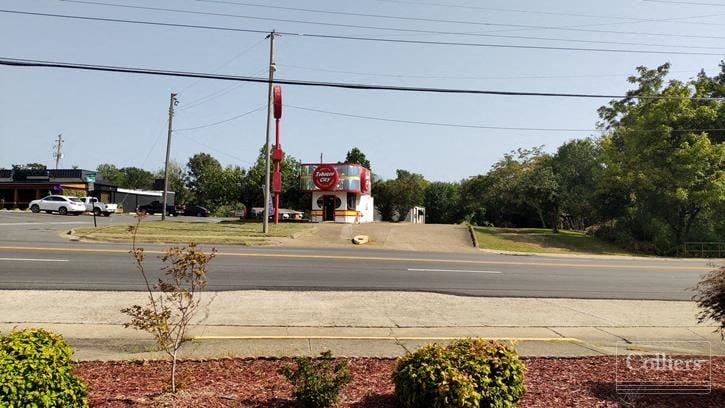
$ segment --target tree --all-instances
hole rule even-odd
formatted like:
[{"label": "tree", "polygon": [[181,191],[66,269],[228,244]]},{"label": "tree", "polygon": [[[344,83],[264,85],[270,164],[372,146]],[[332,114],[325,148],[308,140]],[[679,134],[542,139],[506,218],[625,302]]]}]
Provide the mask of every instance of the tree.
[{"label": "tree", "polygon": [[425,190],[429,182],[420,174],[412,173],[405,170],[398,169],[396,179],[385,181],[376,181],[373,185],[373,190],[375,198],[375,204],[384,221],[393,220],[395,214],[397,216],[397,221],[401,221],[413,206],[420,206],[424,205],[425,199]]},{"label": "tree", "polygon": [[[177,162],[171,159],[168,166],[168,190],[174,192],[175,202],[177,204],[190,204],[191,195],[189,190],[186,185],[186,174],[182,166]],[[158,179],[164,179],[164,169],[162,168],[156,172],[155,177]]]},{"label": "tree", "polygon": [[460,186],[458,183],[440,182],[433,182],[427,186],[425,193],[426,223],[451,224],[459,222],[460,218]]},{"label": "tree", "polygon": [[[631,200],[629,214],[631,219],[638,218],[640,227],[648,230],[661,252],[687,240],[691,229],[701,214],[707,213],[725,198],[725,143],[715,143],[707,132],[692,130],[698,128],[717,128],[724,102],[693,100],[692,97],[707,97],[713,92],[711,82],[701,77],[687,83],[672,80],[665,85],[665,78],[669,70],[669,63],[652,70],[638,66],[638,76],[629,77],[629,82],[636,85],[636,89],[628,92],[627,97],[600,108],[601,126],[609,132],[601,140],[603,172],[602,180],[615,180],[628,194]],[[662,225],[665,229],[657,229],[657,225]],[[651,98],[665,96],[671,98]]]},{"label": "tree", "polygon": [[558,177],[559,185],[559,201],[564,218],[571,229],[582,230],[594,222],[594,207],[592,203],[595,190],[594,173],[598,165],[597,159],[598,151],[596,143],[590,139],[570,141],[560,146],[553,158],[552,164],[554,172]]},{"label": "tree", "polygon": [[389,180],[375,179],[372,185],[372,193],[375,198],[374,202],[376,208],[380,214],[383,221],[393,222],[395,213],[394,203],[393,180]]},{"label": "tree", "polygon": [[154,180],[154,176],[151,172],[137,167],[126,167],[119,170],[123,173],[123,181],[120,187],[132,189],[145,189],[149,190],[153,188]]},{"label": "tree", "polygon": [[366,157],[364,153],[356,147],[353,147],[352,150],[348,151],[346,155],[345,162],[343,163],[349,163],[362,165],[364,167],[372,171],[370,161]]},{"label": "tree", "polygon": [[215,200],[214,193],[215,185],[218,181],[223,169],[219,161],[207,153],[197,153],[190,158],[187,163],[186,184],[189,190],[190,197],[196,204],[207,207]]},{"label": "tree", "polygon": [[[310,204],[310,199],[309,195],[300,191],[300,180],[301,162],[291,155],[285,154],[280,166],[282,181],[280,200],[280,207],[299,209],[308,207]],[[248,169],[241,182],[241,190],[240,194],[241,200],[247,208],[258,207],[264,207],[264,192],[263,188],[265,179],[265,157],[264,146],[261,147],[258,157],[253,166]]]},{"label": "tree", "polygon": [[96,169],[97,174],[101,180],[110,184],[121,187],[125,184],[124,181],[125,177],[124,173],[113,164],[103,163],[105,164],[99,164]]}]

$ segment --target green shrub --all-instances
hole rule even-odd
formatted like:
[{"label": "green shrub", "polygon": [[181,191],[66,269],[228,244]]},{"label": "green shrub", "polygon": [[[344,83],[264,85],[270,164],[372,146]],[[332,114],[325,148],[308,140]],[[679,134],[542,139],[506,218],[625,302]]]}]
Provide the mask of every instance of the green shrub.
[{"label": "green shrub", "polygon": [[0,338],[0,406],[13,408],[26,407],[88,407],[86,384],[73,373],[72,350],[63,340],[61,336],[53,334],[41,329],[28,329],[14,332]]},{"label": "green shrub", "polygon": [[309,357],[295,357],[296,368],[286,365],[280,368],[280,373],[286,377],[293,385],[295,397],[303,408],[324,408],[333,406],[339,401],[341,388],[351,380],[346,360],[335,362],[330,351],[324,351],[317,360]]},{"label": "green shrub", "polygon": [[486,341],[482,339],[465,339],[455,341],[448,345],[430,344],[400,358],[393,373],[396,395],[404,406],[409,407],[453,408],[480,407],[515,407],[525,392],[524,381],[524,366],[513,348],[500,342]]}]

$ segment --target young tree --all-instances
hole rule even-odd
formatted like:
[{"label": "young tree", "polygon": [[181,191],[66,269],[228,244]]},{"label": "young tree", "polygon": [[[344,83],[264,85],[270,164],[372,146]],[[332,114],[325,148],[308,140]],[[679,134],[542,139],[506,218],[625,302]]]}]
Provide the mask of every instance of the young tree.
[{"label": "young tree", "polygon": [[157,344],[172,360],[170,379],[172,393],[176,393],[176,371],[178,354],[183,343],[187,341],[186,334],[188,326],[199,308],[201,292],[207,287],[207,266],[216,253],[215,248],[207,255],[193,243],[185,247],[168,248],[161,261],[168,264],[162,268],[166,278],[159,278],[156,284],[151,283],[144,266],[145,255],[143,248],[137,247],[137,237],[143,215],[139,214],[136,225],[128,226],[132,236],[132,248],[129,252],[133,257],[137,267],[144,281],[148,302],[145,306],[137,305],[122,309],[121,312],[130,316],[131,321],[123,325],[147,332],[153,335]]}]

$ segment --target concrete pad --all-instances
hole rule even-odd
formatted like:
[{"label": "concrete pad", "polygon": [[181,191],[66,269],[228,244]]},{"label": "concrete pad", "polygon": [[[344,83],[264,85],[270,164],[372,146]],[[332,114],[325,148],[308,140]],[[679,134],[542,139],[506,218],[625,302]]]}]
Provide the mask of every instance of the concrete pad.
[{"label": "concrete pad", "polygon": [[227,358],[238,357],[270,357],[293,356],[303,356],[312,355],[309,340],[301,339],[303,340],[265,340],[261,341],[253,340],[210,340],[194,341],[185,343],[182,349],[184,356],[192,356],[197,359]]}]

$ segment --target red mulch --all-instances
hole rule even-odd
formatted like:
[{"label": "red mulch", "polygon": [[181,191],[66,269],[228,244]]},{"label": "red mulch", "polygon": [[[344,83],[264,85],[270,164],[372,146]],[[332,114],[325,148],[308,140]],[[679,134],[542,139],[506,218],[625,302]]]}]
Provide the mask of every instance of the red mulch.
[{"label": "red mulch", "polygon": [[[75,370],[89,383],[91,407],[98,407],[236,407],[295,407],[289,383],[277,372],[281,365],[290,363],[291,359],[224,359],[207,361],[184,361],[180,363],[177,379],[180,390],[175,396],[168,393],[169,362],[80,362]],[[525,358],[527,391],[521,407],[725,407],[725,357],[712,358],[712,392],[708,395],[675,395],[623,396],[615,391],[617,357],[592,357],[588,358]],[[398,407],[390,377],[395,363],[395,359],[353,358],[348,360],[353,381],[342,392],[342,407],[371,408]],[[681,380],[670,373],[660,373],[648,379],[667,380]]]}]

